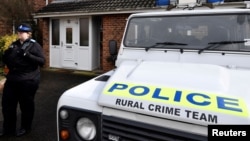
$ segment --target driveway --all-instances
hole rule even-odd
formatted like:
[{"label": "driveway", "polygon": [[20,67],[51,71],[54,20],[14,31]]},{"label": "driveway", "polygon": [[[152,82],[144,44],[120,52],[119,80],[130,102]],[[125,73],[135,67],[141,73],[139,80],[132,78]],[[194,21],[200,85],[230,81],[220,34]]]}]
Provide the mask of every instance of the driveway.
[{"label": "driveway", "polygon": [[[30,134],[20,137],[6,137],[0,138],[1,141],[57,141],[56,120],[56,111],[57,103],[59,98],[63,93],[66,90],[77,85],[86,81],[96,76],[96,74],[92,72],[79,72],[73,71],[57,70],[48,69],[50,70],[42,70],[42,76],[40,86],[35,97],[36,107],[32,130]],[[1,110],[1,104],[0,106],[0,129],[1,131],[3,120]],[[18,108],[18,125],[20,118],[20,113]],[[0,104],[1,100],[2,94],[0,94]]]}]

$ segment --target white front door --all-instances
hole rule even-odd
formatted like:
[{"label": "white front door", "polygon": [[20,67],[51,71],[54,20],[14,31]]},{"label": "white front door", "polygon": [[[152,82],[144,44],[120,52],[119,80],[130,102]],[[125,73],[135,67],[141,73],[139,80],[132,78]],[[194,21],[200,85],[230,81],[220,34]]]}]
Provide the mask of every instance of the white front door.
[{"label": "white front door", "polygon": [[62,66],[66,68],[76,68],[78,64],[77,61],[77,50],[79,46],[79,36],[77,36],[79,33],[78,28],[79,30],[79,26],[78,23],[79,23],[78,19],[70,18],[66,18],[68,19],[63,19],[61,23],[62,23],[61,30],[62,33],[60,33],[61,35],[61,44],[62,50],[61,54],[62,58]]},{"label": "white front door", "polygon": [[50,35],[51,39],[50,50],[50,67],[79,70],[86,70],[90,71],[94,69],[99,68],[100,64],[100,42],[101,36],[100,38],[101,28],[100,30],[101,24],[101,18],[97,16],[98,17],[68,17],[56,19],[51,19],[51,31]]}]

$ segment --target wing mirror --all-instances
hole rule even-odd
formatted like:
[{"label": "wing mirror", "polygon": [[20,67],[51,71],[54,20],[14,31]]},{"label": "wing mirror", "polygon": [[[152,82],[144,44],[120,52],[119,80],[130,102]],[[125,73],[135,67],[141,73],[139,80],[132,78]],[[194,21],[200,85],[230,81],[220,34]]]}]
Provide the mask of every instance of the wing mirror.
[{"label": "wing mirror", "polygon": [[113,63],[114,65],[117,58],[118,51],[117,50],[117,42],[114,40],[110,40],[109,43],[109,49],[110,57],[108,57],[108,61]]}]

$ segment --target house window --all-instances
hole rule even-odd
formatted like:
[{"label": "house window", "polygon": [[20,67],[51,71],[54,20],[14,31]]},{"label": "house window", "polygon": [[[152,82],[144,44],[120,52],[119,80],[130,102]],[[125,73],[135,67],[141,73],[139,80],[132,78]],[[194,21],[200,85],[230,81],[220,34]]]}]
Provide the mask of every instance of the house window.
[{"label": "house window", "polygon": [[66,28],[66,43],[68,44],[72,44],[72,40],[73,42],[72,37],[73,37],[72,34],[72,28]]},{"label": "house window", "polygon": [[59,45],[59,37],[60,33],[59,26],[59,19],[53,19],[52,22],[52,45]]},{"label": "house window", "polygon": [[89,44],[89,31],[88,33],[89,29],[89,19],[87,18],[81,18],[80,21],[80,46],[88,46]]}]

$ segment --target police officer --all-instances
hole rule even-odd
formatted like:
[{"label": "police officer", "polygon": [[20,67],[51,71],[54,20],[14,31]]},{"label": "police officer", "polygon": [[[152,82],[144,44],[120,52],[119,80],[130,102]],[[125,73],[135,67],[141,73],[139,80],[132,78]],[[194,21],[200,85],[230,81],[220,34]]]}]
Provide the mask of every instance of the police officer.
[{"label": "police officer", "polygon": [[[17,29],[18,39],[14,42],[11,45],[3,54],[3,63],[7,65],[9,71],[7,75],[2,97],[2,111],[4,120],[3,123],[3,128],[0,136],[7,135],[12,135],[21,136],[26,134],[31,131],[32,122],[34,114],[35,107],[34,100],[35,94],[39,86],[40,78],[40,69],[45,63],[45,59],[42,48],[35,40],[31,39],[32,29],[30,25],[25,23],[19,25]],[[21,126],[19,130],[16,130],[17,113],[16,111],[18,103],[20,108],[21,114]]]}]

